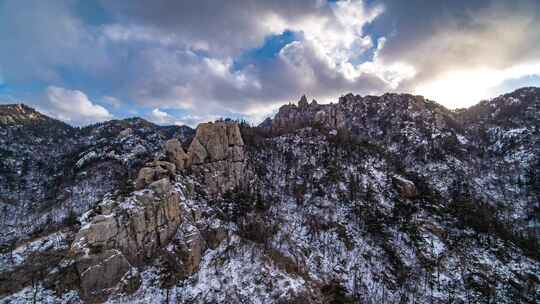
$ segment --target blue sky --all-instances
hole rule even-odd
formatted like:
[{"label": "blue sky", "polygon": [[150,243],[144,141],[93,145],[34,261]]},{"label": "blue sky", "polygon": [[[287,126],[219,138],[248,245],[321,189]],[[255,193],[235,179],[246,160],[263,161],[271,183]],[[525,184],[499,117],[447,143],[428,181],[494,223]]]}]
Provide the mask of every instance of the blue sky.
[{"label": "blue sky", "polygon": [[114,118],[140,116],[159,124],[195,124],[221,117],[244,118],[255,123],[272,114],[281,104],[296,101],[303,93],[322,102],[331,102],[349,92],[360,94],[381,94],[385,92],[403,92],[424,95],[450,108],[465,107],[519,87],[540,85],[540,4],[535,0],[409,1],[387,0],[324,1],[320,0],[276,1],[180,1],[158,0],[150,2],[141,0],[95,1],[76,0],[26,1],[0,0],[0,38],[3,42],[0,51],[0,103],[22,102],[74,125],[82,125]]}]

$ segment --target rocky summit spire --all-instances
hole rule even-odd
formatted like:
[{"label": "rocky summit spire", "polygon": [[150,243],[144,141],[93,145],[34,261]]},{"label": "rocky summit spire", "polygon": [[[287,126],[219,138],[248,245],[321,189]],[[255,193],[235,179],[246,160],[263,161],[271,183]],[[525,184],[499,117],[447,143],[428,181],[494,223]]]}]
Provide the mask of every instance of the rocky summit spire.
[{"label": "rocky summit spire", "polygon": [[304,94],[299,101],[298,103],[298,107],[301,108],[306,108],[308,106],[308,102],[306,97]]}]

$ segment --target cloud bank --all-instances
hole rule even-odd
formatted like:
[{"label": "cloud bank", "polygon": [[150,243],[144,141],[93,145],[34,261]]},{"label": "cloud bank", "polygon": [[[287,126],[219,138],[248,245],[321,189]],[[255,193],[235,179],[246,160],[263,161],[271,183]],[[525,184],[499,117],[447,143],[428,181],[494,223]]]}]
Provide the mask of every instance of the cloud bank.
[{"label": "cloud bank", "polygon": [[105,108],[92,102],[83,92],[76,90],[69,90],[61,87],[49,86],[46,90],[45,102],[43,105],[45,111],[55,118],[75,124],[85,124],[112,119],[113,115]]},{"label": "cloud bank", "polygon": [[[90,4],[74,0],[25,3],[7,0],[0,3],[0,36],[6,44],[0,50],[0,69],[3,81],[18,98],[24,98],[70,123],[81,124],[136,112],[159,124],[194,123],[219,117],[242,117],[257,123],[283,103],[295,100],[304,93],[322,102],[331,102],[344,93],[377,94],[392,91],[423,94],[450,107],[462,107],[495,94],[511,79],[517,86],[523,77],[540,74],[540,5],[535,1],[512,1],[484,0],[443,2],[437,1],[324,1],[320,0],[276,1],[151,1],[134,0],[102,1]],[[61,107],[71,102],[73,107]],[[54,98],[63,101],[55,104]]]}]

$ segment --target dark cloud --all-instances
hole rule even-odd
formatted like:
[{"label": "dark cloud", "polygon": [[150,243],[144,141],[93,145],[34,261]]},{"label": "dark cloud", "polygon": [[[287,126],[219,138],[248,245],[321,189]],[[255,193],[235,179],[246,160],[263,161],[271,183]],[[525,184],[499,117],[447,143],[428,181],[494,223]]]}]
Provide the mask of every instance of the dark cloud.
[{"label": "dark cloud", "polygon": [[[125,92],[133,99],[150,106],[194,108],[206,113],[240,112],[270,103],[289,101],[306,92],[320,98],[333,96],[345,90],[356,90],[383,91],[388,85],[375,75],[367,73],[350,79],[338,67],[356,54],[372,47],[369,37],[361,34],[361,25],[371,20],[377,14],[364,10],[361,2],[339,4],[340,9],[321,1],[227,1],[226,5],[212,1],[192,3],[172,1],[160,1],[149,7],[146,2],[132,1],[103,2],[104,7],[116,18],[117,24],[106,27],[106,35],[116,43],[123,43],[127,49],[137,41],[137,50],[130,55]],[[288,46],[275,57],[243,66],[241,70],[234,70],[233,62],[243,51],[260,46],[268,35],[280,34],[286,30],[298,31],[303,39]],[[347,14],[349,6],[356,15]],[[324,39],[332,42],[329,46]]]},{"label": "dark cloud", "polygon": [[268,34],[275,32],[279,33],[285,29],[280,23],[286,24],[305,17],[320,18],[332,13],[327,9],[320,9],[325,6],[324,1],[316,0],[291,0],[269,1],[240,0],[220,1],[207,0],[193,1],[158,0],[150,2],[142,0],[120,0],[118,1],[102,1],[102,6],[112,14],[121,24],[138,24],[157,29],[187,43],[194,48],[206,49],[213,54],[236,54],[243,50],[260,45]]},{"label": "dark cloud", "polygon": [[0,2],[0,35],[2,42],[0,49],[0,67],[4,74],[5,82],[10,82],[36,80],[48,83],[58,83],[62,81],[62,69],[77,69],[81,72],[98,73],[110,63],[104,48],[102,48],[98,36],[83,24],[80,19],[72,14],[74,1],[12,1],[8,0]]}]

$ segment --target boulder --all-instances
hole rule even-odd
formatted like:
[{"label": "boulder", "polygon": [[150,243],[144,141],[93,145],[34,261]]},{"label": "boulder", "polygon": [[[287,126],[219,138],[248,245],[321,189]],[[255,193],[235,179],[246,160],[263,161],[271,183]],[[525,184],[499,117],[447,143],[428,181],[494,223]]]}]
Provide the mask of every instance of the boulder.
[{"label": "boulder", "polygon": [[154,179],[155,174],[155,170],[152,168],[146,167],[142,167],[144,168],[141,168],[135,181],[135,188],[138,189],[142,189],[146,187],[146,185],[150,184]]},{"label": "boulder", "polygon": [[157,160],[146,164],[145,167],[141,168],[135,181],[135,189],[139,190],[144,188],[153,182],[164,178],[168,178],[174,176],[176,169],[175,164],[169,162]]},{"label": "boulder", "polygon": [[194,138],[189,148],[189,157],[188,161],[190,165],[197,165],[205,163],[208,157],[208,153],[206,149],[201,143],[199,140]]},{"label": "boulder", "polygon": [[398,190],[399,193],[401,197],[406,198],[413,198],[417,196],[418,194],[417,189],[414,183],[413,182],[402,177],[397,175],[394,175],[392,179],[394,184]]},{"label": "boulder", "polygon": [[126,137],[127,137],[133,134],[133,129],[129,128],[127,128],[119,132],[119,137],[123,138]]},{"label": "boulder", "polygon": [[[81,297],[87,302],[92,303],[97,303],[105,301],[110,293],[115,290],[117,286],[133,267],[130,264],[123,254],[118,250],[107,250],[97,254],[86,255],[80,258],[77,262],[77,269],[80,274]],[[139,278],[135,276],[134,280],[140,282]]]},{"label": "boulder", "polygon": [[180,142],[176,139],[170,139],[165,144],[165,151],[167,159],[176,166],[176,169],[181,170],[186,169],[189,165],[189,158],[187,153],[185,153],[183,148]]},{"label": "boulder", "polygon": [[154,191],[154,193],[160,197],[164,196],[171,190],[172,186],[170,182],[169,178],[163,178],[161,179],[153,182],[147,187],[150,189]]},{"label": "boulder", "polygon": [[244,159],[243,150],[244,143],[237,123],[221,122],[216,122],[214,123],[202,123],[197,127],[196,134],[188,150],[188,152],[190,159],[190,164],[199,164],[207,162],[211,162],[229,159],[235,161],[240,161]]}]

